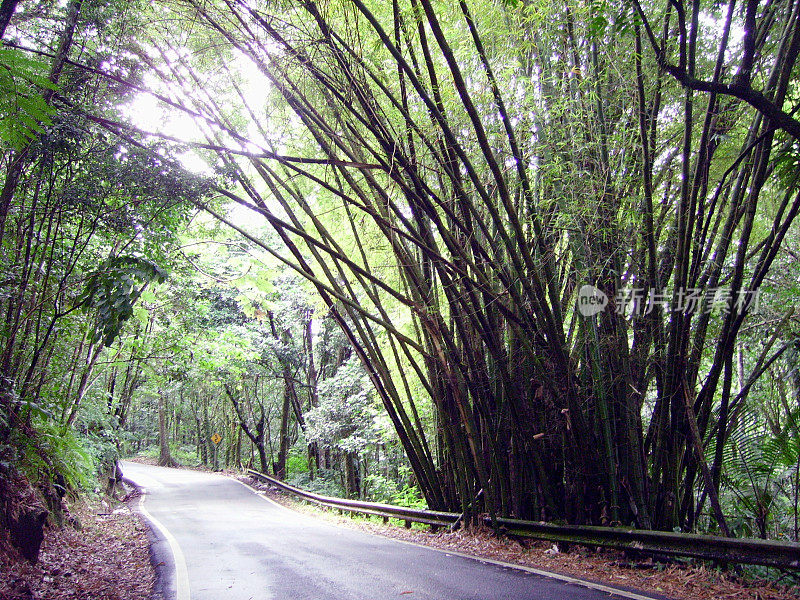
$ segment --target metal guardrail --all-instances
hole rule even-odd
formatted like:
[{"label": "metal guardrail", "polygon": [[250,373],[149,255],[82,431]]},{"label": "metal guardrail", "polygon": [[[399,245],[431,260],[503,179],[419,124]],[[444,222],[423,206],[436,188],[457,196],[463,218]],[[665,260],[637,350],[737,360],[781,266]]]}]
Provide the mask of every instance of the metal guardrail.
[{"label": "metal guardrail", "polygon": [[800,569],[800,544],[791,542],[742,538],[728,538],[716,536],[624,528],[560,525],[503,518],[498,518],[497,522],[508,534],[551,541],[638,551],[649,554],[689,557],[725,562],[768,566],[789,569]]},{"label": "metal guardrail", "polygon": [[406,526],[410,526],[411,521],[436,527],[449,526],[458,520],[461,515],[454,513],[408,508],[379,503],[351,500],[325,496],[306,491],[254,470],[248,469],[247,473],[258,480],[268,483],[300,497],[320,505],[348,511],[379,516],[386,518],[394,518],[406,521]]},{"label": "metal guardrail", "polygon": [[[636,551],[648,554],[688,557],[732,563],[760,565],[788,569],[800,569],[800,544],[791,542],[678,533],[625,528],[567,525],[562,525],[497,517],[496,524],[508,535],[549,541]],[[459,521],[461,514],[408,508],[385,504],[329,497],[305,491],[253,470],[248,470],[248,475],[317,504],[346,511],[404,520],[408,528],[413,521],[434,527],[449,526]],[[491,527],[490,517],[483,517],[484,523]]]}]

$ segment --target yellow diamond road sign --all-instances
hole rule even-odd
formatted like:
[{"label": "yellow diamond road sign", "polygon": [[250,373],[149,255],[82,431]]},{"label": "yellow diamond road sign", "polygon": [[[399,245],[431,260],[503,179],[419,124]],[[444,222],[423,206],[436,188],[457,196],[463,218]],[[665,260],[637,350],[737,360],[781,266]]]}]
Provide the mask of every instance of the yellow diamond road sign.
[{"label": "yellow diamond road sign", "polygon": [[211,437],[212,442],[216,445],[220,442],[222,438],[221,437],[218,433],[214,433]]}]

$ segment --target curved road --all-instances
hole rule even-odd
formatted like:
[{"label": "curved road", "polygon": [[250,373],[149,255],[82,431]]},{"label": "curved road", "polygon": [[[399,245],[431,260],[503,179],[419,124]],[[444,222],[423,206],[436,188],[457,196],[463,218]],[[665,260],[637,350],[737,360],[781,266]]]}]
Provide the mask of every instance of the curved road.
[{"label": "curved road", "polygon": [[243,484],[222,475],[123,462],[124,475],[146,489],[139,505],[153,525],[153,550],[162,571],[159,576],[166,600],[382,600],[401,597],[416,600],[607,600],[615,598],[646,598],[633,592],[618,595],[503,566],[480,561],[337,526],[284,508],[260,496]]}]

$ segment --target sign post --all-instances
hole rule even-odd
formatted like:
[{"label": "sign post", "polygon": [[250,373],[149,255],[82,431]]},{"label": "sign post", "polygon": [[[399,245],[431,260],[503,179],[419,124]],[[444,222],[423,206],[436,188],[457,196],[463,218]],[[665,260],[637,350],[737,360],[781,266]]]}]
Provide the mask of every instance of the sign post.
[{"label": "sign post", "polygon": [[213,467],[215,471],[219,471],[218,462],[218,450],[219,444],[222,438],[219,434],[215,432],[211,437],[211,441],[213,442],[214,446],[214,463]]}]

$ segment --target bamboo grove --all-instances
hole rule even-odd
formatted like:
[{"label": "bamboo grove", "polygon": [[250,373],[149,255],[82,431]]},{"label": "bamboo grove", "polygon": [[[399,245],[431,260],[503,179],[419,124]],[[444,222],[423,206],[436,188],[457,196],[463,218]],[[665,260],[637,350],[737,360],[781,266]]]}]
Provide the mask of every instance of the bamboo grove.
[{"label": "bamboo grove", "polygon": [[[728,530],[717,498],[723,448],[749,391],[732,387],[734,350],[749,310],[673,310],[687,290],[726,288],[735,299],[760,288],[800,207],[796,184],[797,121],[784,107],[791,103],[800,30],[798,2],[657,5],[585,3],[395,1],[381,4],[352,0],[337,2],[173,2],[162,6],[194,27],[152,35],[149,60],[160,74],[164,95],[197,117],[207,135],[201,146],[217,152],[219,164],[240,188],[218,192],[261,213],[277,231],[285,247],[270,249],[315,285],[369,372],[431,507],[585,523],[633,523],[642,527],[691,527],[707,501],[723,533]],[[579,289],[593,284],[619,309],[625,288],[646,290],[649,310],[606,310],[587,317],[575,308]],[[270,107],[254,106],[231,65],[246,59],[262,74]],[[436,430],[426,429],[418,414],[412,379],[419,382],[435,408]],[[240,104],[237,114],[214,97],[215,80],[232,86]],[[750,382],[779,349],[773,336],[749,377]],[[767,224],[755,222],[765,201],[772,207]],[[338,220],[319,215],[335,209]]]},{"label": "bamboo grove", "polygon": [[[211,195],[249,207],[273,227],[281,244],[259,239],[197,195],[190,199],[270,253],[313,285],[362,362],[400,439],[430,508],[548,520],[691,530],[704,510],[710,510],[721,532],[730,532],[719,501],[724,448],[741,423],[750,393],[761,375],[792,346],[777,332],[792,318],[791,311],[762,324],[751,300],[774,268],[787,260],[786,241],[800,205],[797,182],[800,123],[794,116],[800,31],[800,1],[746,2],[539,2],[532,0],[331,0],[317,1],[175,0],[156,2],[129,58],[147,67],[148,78],[133,87],[192,121],[200,137],[184,142],[216,166],[220,182],[209,184]],[[86,116],[135,147],[173,135],[102,118],[88,110]],[[736,360],[743,332],[756,327],[762,342],[746,373]],[[580,311],[589,285],[593,301],[608,300],[604,311]],[[123,76],[99,69],[112,82],[133,86]],[[422,413],[431,404],[433,422]]]}]

